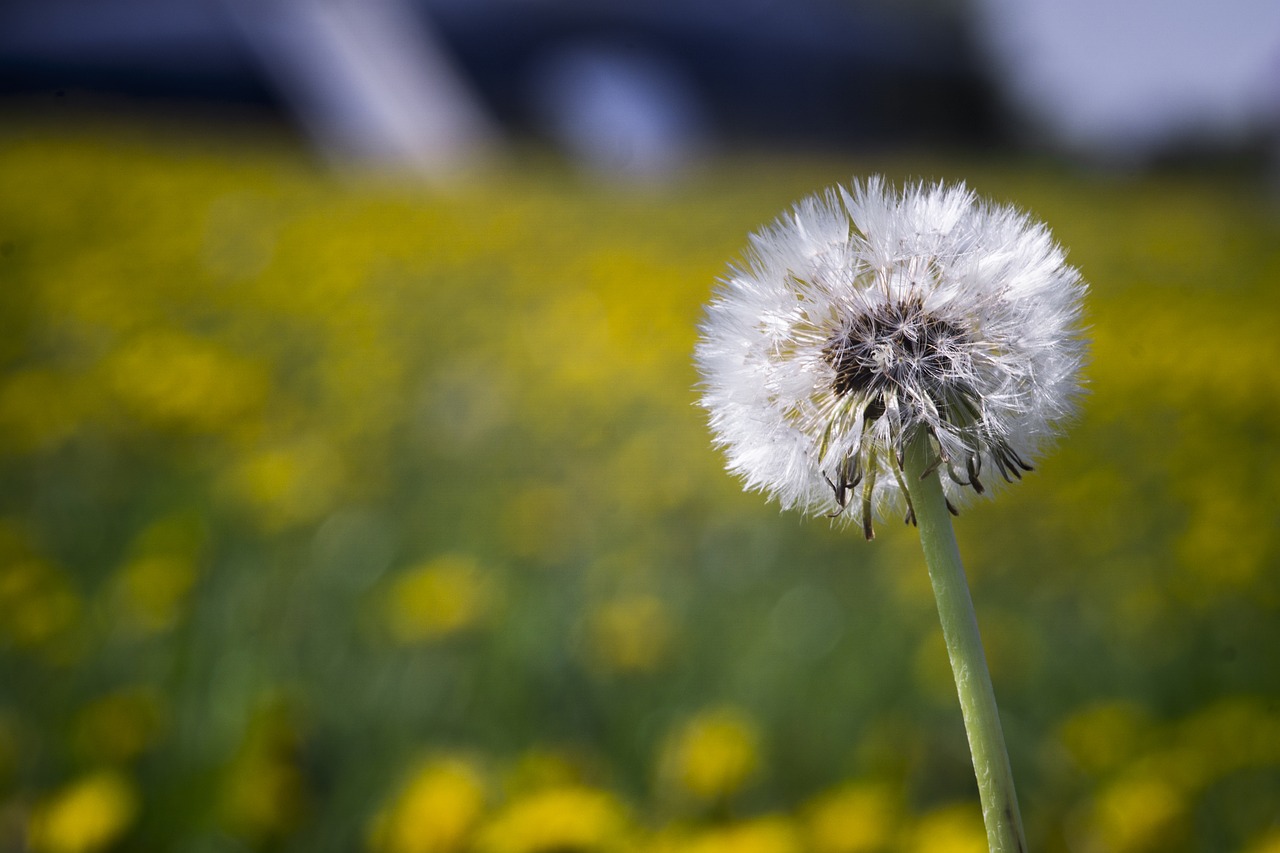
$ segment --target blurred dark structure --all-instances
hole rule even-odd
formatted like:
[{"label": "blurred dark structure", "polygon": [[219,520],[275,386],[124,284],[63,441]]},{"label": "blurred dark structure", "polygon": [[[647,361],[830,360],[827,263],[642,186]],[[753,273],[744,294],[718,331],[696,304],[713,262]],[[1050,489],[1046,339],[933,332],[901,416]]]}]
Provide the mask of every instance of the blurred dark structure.
[{"label": "blurred dark structure", "polygon": [[888,6],[835,0],[727,3],[722,0],[658,0],[642,4],[614,2],[474,2],[446,0],[433,5],[433,14],[463,66],[472,74],[494,110],[512,125],[538,131],[546,117],[545,89],[555,84],[565,64],[590,55],[600,67],[647,69],[663,74],[706,128],[720,139],[847,148],[908,140],[940,143],[988,140],[998,127],[991,88],[959,20],[890,12]]},{"label": "blurred dark structure", "polygon": [[998,140],[1002,124],[991,85],[959,15],[843,0],[744,0],[654,0],[645,4],[580,0],[14,0],[0,7],[0,95],[41,99],[65,93],[126,99],[130,108],[249,106],[289,116],[321,148],[338,157],[408,162],[428,170],[445,170],[501,139],[532,138],[550,142],[577,160],[603,170],[649,174],[666,171],[709,147],[780,145],[842,150],[893,145],[988,145]]}]

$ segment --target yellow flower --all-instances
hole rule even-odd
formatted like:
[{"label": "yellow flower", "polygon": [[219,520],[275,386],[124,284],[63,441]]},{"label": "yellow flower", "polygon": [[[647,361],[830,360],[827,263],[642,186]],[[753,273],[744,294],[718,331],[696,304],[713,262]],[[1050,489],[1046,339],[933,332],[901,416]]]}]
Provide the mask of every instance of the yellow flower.
[{"label": "yellow flower", "polygon": [[510,794],[527,793],[551,788],[572,787],[582,783],[585,777],[583,760],[571,752],[546,746],[539,746],[527,750],[504,775],[503,788]]},{"label": "yellow flower", "polygon": [[28,557],[0,563],[0,638],[20,647],[46,647],[55,645],[60,636],[73,627],[82,610],[82,604],[69,578],[58,568],[38,557]]},{"label": "yellow flower", "polygon": [[135,686],[107,694],[87,704],[77,715],[74,731],[74,739],[79,752],[93,759],[122,762],[131,760],[152,745],[164,728],[165,720],[164,698],[151,687]]},{"label": "yellow flower", "polygon": [[265,530],[276,531],[320,518],[338,502],[348,475],[340,455],[323,435],[300,437],[294,441],[263,448],[246,455],[223,476],[223,491],[232,500],[246,505],[254,514],[255,519]]},{"label": "yellow flower", "polygon": [[141,334],[113,353],[107,364],[108,383],[131,413],[150,424],[202,432],[220,430],[259,407],[268,394],[269,383],[261,365],[218,343],[170,329],[162,329]]},{"label": "yellow flower", "polygon": [[118,578],[118,586],[129,624],[144,633],[156,633],[172,627],[180,614],[197,576],[196,566],[191,560],[181,557],[162,555],[149,555],[136,558],[124,566]]},{"label": "yellow flower", "polygon": [[41,853],[91,853],[105,848],[116,840],[132,823],[138,809],[138,797],[132,781],[113,771],[101,771],[83,777],[59,791],[35,808],[29,823],[29,843],[32,850]]},{"label": "yellow flower", "polygon": [[453,634],[471,627],[484,616],[490,604],[491,588],[477,562],[468,555],[445,555],[421,564],[401,574],[394,582],[386,599],[385,614],[388,629],[394,638],[403,643],[421,642]]},{"label": "yellow flower", "polygon": [[851,784],[821,796],[808,809],[808,824],[810,844],[815,853],[867,853],[882,850],[887,846],[898,818],[896,804],[883,787],[870,784]]},{"label": "yellow flower", "polygon": [[757,769],[759,762],[759,734],[753,723],[739,711],[728,707],[706,712],[694,718],[670,738],[665,749],[662,763],[664,774],[684,791],[702,800],[714,800],[726,798],[740,790]]},{"label": "yellow flower", "polygon": [[494,818],[479,836],[478,849],[484,853],[592,853],[619,850],[625,844],[628,824],[624,808],[610,793],[582,786],[563,786],[535,792],[515,801]]},{"label": "yellow flower", "polygon": [[1247,768],[1270,768],[1280,764],[1280,714],[1253,697],[1237,696],[1221,699],[1190,716],[1179,724],[1175,741],[1187,755],[1182,756],[1180,772],[1172,778],[1194,783],[1206,784],[1219,777]]},{"label": "yellow flower", "polygon": [[981,808],[977,802],[973,802],[944,807],[919,818],[908,844],[903,849],[912,853],[985,853],[988,849],[987,837],[982,818]]},{"label": "yellow flower", "polygon": [[1280,829],[1274,829],[1266,832],[1245,849],[1245,853],[1280,853]]},{"label": "yellow flower", "polygon": [[199,576],[200,555],[207,533],[201,517],[193,514],[176,513],[158,518],[146,527],[135,539],[130,556],[114,577],[115,603],[122,612],[113,615],[113,621],[136,633],[145,634],[157,633],[173,627],[184,612],[189,595]]},{"label": "yellow flower", "polygon": [[220,818],[226,828],[241,838],[257,843],[286,834],[295,827],[303,816],[306,805],[305,779],[296,762],[299,734],[283,705],[272,705],[260,711],[251,724],[223,783],[220,802]]},{"label": "yellow flower", "polygon": [[456,758],[435,758],[423,762],[395,798],[376,818],[371,833],[370,848],[381,853],[445,853],[462,849],[484,811],[485,795],[483,782],[477,770],[467,761]]},{"label": "yellow flower", "polygon": [[673,630],[665,605],[654,595],[632,595],[602,603],[593,610],[588,619],[588,631],[591,641],[591,649],[597,661],[607,669],[622,672],[650,672],[660,665],[669,651]]},{"label": "yellow flower", "polygon": [[1124,702],[1108,702],[1090,706],[1072,715],[1059,728],[1059,739],[1083,770],[1100,775],[1133,757],[1151,735],[1151,724],[1140,708]]},{"label": "yellow flower", "polygon": [[801,853],[803,847],[800,835],[790,822],[783,816],[766,816],[740,823],[708,830],[695,836],[679,848],[681,853]]},{"label": "yellow flower", "polygon": [[1178,835],[1178,825],[1186,807],[1182,794],[1166,780],[1156,775],[1141,774],[1117,780],[1103,791],[1095,802],[1090,822],[1103,848],[1116,853],[1133,853],[1164,850]]}]

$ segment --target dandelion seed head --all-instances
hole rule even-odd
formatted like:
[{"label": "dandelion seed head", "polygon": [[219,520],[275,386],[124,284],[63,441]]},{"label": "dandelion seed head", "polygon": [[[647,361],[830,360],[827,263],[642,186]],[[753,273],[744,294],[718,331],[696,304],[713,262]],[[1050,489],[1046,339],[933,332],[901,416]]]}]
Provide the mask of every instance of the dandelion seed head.
[{"label": "dandelion seed head", "polygon": [[695,355],[702,378],[702,402],[731,471],[787,508],[859,521],[870,536],[872,517],[901,516],[907,504],[901,467],[907,443],[927,434],[936,455],[948,501],[958,506],[968,494],[985,492],[990,481],[1019,479],[1073,412],[1080,393],[1085,344],[1079,325],[1085,285],[1045,227],[1013,208],[982,203],[966,186],[916,185],[897,192],[876,178],[805,199],[769,226],[752,235],[742,260],[728,271],[707,309]]}]

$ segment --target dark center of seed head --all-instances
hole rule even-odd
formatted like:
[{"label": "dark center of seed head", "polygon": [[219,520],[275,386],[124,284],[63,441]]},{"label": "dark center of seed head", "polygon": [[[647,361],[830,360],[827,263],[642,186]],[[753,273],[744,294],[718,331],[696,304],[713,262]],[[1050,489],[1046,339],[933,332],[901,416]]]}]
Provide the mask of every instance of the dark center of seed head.
[{"label": "dark center of seed head", "polygon": [[926,312],[920,299],[888,304],[850,318],[829,340],[821,353],[835,371],[831,389],[839,396],[855,394],[871,397],[865,415],[870,421],[883,413],[883,394],[910,382],[923,383],[927,390],[934,390],[944,384],[958,345],[967,340],[964,332],[954,324]]}]

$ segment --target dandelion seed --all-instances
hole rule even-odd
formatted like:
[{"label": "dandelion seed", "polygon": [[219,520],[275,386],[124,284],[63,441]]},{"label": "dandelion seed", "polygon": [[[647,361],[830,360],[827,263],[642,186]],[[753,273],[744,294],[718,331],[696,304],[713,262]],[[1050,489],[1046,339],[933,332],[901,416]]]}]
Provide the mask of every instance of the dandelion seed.
[{"label": "dandelion seed", "polygon": [[730,272],[707,311],[696,355],[715,439],[727,452],[729,469],[788,507],[860,522],[865,538],[873,538],[873,519],[896,511],[918,526],[970,744],[991,853],[1023,853],[1027,850],[1009,762],[974,611],[950,518],[967,493],[985,493],[989,482],[1018,480],[1075,406],[1086,348],[1078,325],[1085,285],[1044,226],[1011,208],[985,204],[964,187],[916,185],[898,193],[877,178],[806,199],[768,228],[753,236],[743,264]]},{"label": "dandelion seed", "polygon": [[949,509],[955,511],[969,493],[985,493],[991,481],[1019,479],[1075,407],[1085,352],[1078,324],[1085,285],[1045,227],[1012,208],[982,203],[964,186],[916,185],[899,192],[876,179],[808,198],[752,239],[742,264],[731,270],[707,310],[695,356],[703,378],[703,403],[732,472],[789,508],[857,521],[870,539],[875,517],[915,517],[903,474],[904,451],[917,436],[928,436]]}]

